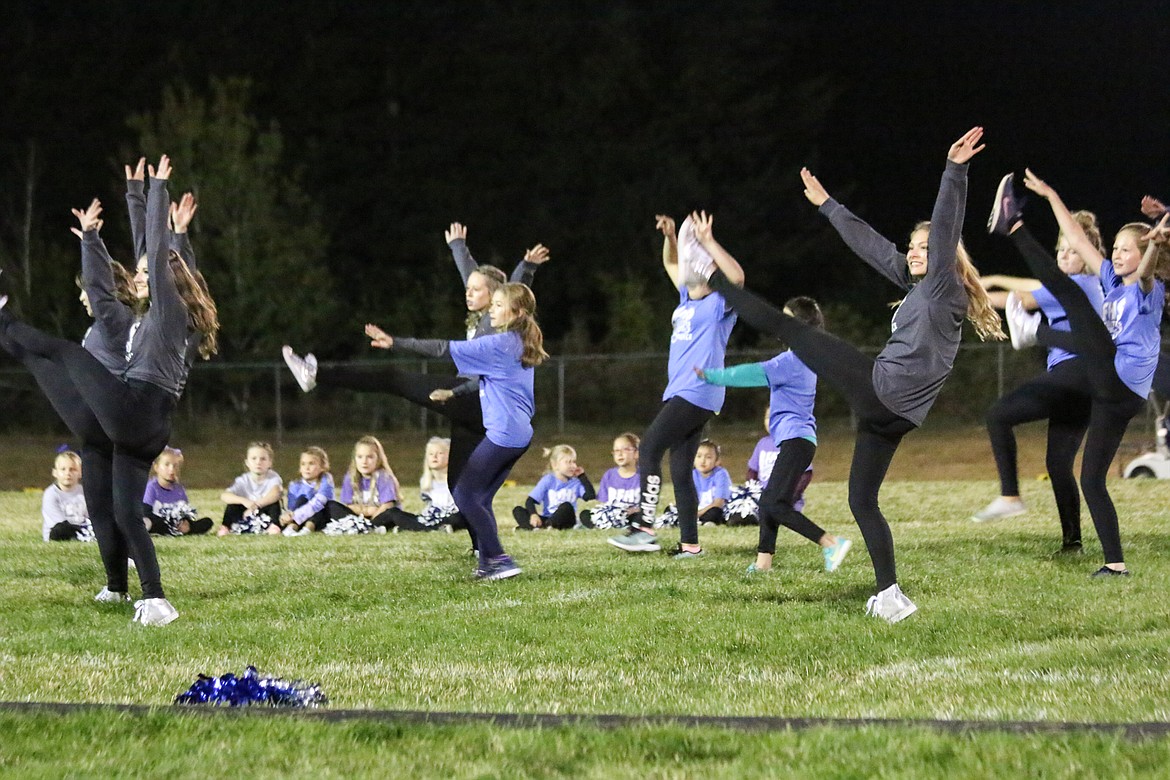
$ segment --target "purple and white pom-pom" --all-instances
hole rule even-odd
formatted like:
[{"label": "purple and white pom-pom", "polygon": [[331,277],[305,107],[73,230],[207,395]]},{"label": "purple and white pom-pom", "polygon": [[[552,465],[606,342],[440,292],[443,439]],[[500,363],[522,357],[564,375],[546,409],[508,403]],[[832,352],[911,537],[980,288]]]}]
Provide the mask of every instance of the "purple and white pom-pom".
[{"label": "purple and white pom-pom", "polygon": [[273,707],[312,708],[328,705],[328,699],[317,684],[307,685],[300,680],[288,681],[281,678],[261,677],[255,667],[249,666],[240,677],[229,672],[216,679],[201,674],[189,689],[175,698],[175,704],[194,705],[204,704],[235,707],[261,705]]},{"label": "purple and white pom-pom", "polygon": [[609,502],[596,506],[592,511],[591,518],[594,528],[601,529],[623,529],[627,527],[628,523],[627,505]]},{"label": "purple and white pom-pom", "polygon": [[231,533],[236,534],[260,534],[264,533],[272,522],[268,516],[259,512],[251,512],[245,514],[242,519],[233,522],[230,529]]},{"label": "purple and white pom-pom", "polygon": [[373,526],[369,519],[358,515],[349,515],[338,519],[332,520],[321,530],[326,535],[342,535],[365,534],[372,532]]},{"label": "purple and white pom-pom", "polygon": [[96,540],[92,525],[88,519],[84,519],[81,524],[77,526],[76,537],[78,541],[85,542],[92,542]]},{"label": "purple and white pom-pom", "polygon": [[670,503],[661,514],[656,517],[653,524],[655,528],[674,527],[678,527],[678,510],[676,505]]},{"label": "purple and white pom-pom", "polygon": [[756,480],[748,480],[744,485],[733,487],[730,499],[725,508],[725,515],[729,517],[740,516],[757,516],[759,509],[759,500],[762,493],[762,487],[760,482]]}]

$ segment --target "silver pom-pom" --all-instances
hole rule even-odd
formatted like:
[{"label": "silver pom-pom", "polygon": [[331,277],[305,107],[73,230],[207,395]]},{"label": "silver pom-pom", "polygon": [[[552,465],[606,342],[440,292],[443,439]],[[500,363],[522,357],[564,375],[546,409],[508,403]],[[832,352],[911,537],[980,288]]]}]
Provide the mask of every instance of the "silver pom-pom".
[{"label": "silver pom-pom", "polygon": [[264,534],[272,522],[270,517],[260,512],[249,512],[244,515],[242,519],[234,522],[231,526],[230,531],[234,534]]},{"label": "silver pom-pom", "polygon": [[595,529],[622,529],[628,526],[628,505],[610,501],[599,505],[591,511],[591,520]]},{"label": "silver pom-pom", "polygon": [[352,514],[338,519],[332,520],[322,529],[323,533],[330,535],[342,535],[365,534],[372,532],[373,526],[369,519],[358,515]]}]

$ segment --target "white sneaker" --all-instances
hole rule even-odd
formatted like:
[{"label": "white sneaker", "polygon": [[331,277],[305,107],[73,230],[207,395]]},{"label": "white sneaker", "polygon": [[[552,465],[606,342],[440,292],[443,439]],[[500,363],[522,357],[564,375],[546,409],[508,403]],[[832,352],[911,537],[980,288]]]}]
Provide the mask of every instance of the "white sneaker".
[{"label": "white sneaker", "polygon": [[110,604],[126,603],[131,600],[129,593],[112,591],[108,587],[104,587],[94,598],[95,602]]},{"label": "white sneaker", "polygon": [[138,622],[145,626],[165,626],[179,617],[177,610],[164,598],[152,598],[135,602],[135,614],[132,622]]},{"label": "white sneaker", "polygon": [[912,615],[917,609],[916,605],[907,598],[896,583],[869,599],[866,606],[866,614],[885,619],[891,624],[896,623]]},{"label": "white sneaker", "polygon": [[302,526],[299,530],[290,535],[294,536],[303,536],[311,534],[313,529],[309,528],[306,524],[306,526]]},{"label": "white sneaker", "polygon": [[1019,350],[1037,345],[1037,332],[1041,319],[1041,312],[1030,312],[1025,309],[1021,300],[1015,292],[1010,292],[1007,298],[1005,310],[1005,318],[1007,322],[1011,342],[1014,349]]},{"label": "white sneaker", "polygon": [[303,358],[297,355],[290,346],[286,345],[282,348],[283,358],[298,384],[304,392],[309,393],[316,385],[317,361],[314,355],[310,353]]},{"label": "white sneaker", "polygon": [[298,528],[294,525],[290,524],[285,526],[281,531],[281,535],[286,536],[294,536],[298,535]]},{"label": "white sneaker", "polygon": [[1007,498],[1000,496],[995,499],[984,508],[972,516],[971,520],[977,523],[1009,518],[1025,514],[1027,509],[1021,499],[1015,498]]},{"label": "white sneaker", "polygon": [[680,281],[687,286],[708,282],[716,267],[714,261],[710,254],[703,248],[694,234],[693,222],[688,215],[680,226],[677,240]]}]

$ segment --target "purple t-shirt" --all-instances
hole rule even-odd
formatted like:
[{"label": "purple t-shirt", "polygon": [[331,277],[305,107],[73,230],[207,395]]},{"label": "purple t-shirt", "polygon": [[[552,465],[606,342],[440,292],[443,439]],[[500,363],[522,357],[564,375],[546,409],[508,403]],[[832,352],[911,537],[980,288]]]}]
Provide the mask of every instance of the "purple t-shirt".
[{"label": "purple t-shirt", "polygon": [[680,304],[672,315],[672,329],[668,368],[668,384],[662,398],[664,402],[674,397],[680,397],[698,407],[718,413],[721,409],[725,395],[725,387],[707,383],[695,374],[694,368],[723,368],[728,338],[738,316],[728,307],[722,295],[714,291],[700,300],[689,299],[685,285],[680,290]]},{"label": "purple t-shirt", "polygon": [[529,446],[533,433],[531,422],[534,412],[534,373],[532,368],[523,366],[521,360],[523,345],[519,334],[514,331],[482,336],[471,341],[453,341],[449,343],[450,353],[461,375],[480,376],[479,390],[483,420],[487,438],[500,447],[519,448]]},{"label": "purple t-shirt", "polygon": [[350,474],[347,472],[343,480],[339,499],[340,503],[348,505],[357,503],[372,506],[399,501],[394,482],[385,471],[379,470],[374,475],[374,489],[371,491],[370,478],[362,476],[355,495],[355,489]]},{"label": "purple t-shirt", "polygon": [[693,478],[696,491],[698,495],[698,509],[708,506],[716,499],[721,498],[725,501],[730,500],[732,484],[729,473],[722,467],[716,467],[706,478],[697,469],[693,469]]},{"label": "purple t-shirt", "polygon": [[[1069,332],[1071,328],[1067,315],[1059,301],[1043,286],[1032,292],[1033,297],[1041,310],[1047,318],[1051,329]],[[1084,292],[1096,311],[1101,315],[1104,298],[1100,277],[1089,274],[1077,274],[1070,276]],[[1056,347],[1049,347],[1047,355],[1047,370],[1051,371],[1055,365],[1071,358],[1076,357],[1075,353]]]},{"label": "purple t-shirt", "polygon": [[1165,284],[1156,278],[1149,293],[1143,293],[1140,284],[1125,285],[1123,279],[1117,276],[1110,260],[1103,260],[1099,274],[1105,297],[1102,313],[1104,321],[1116,345],[1115,366],[1119,377],[1126,386],[1143,399],[1148,398],[1159,356],[1160,342],[1160,325],[1164,302]]},{"label": "purple t-shirt", "polygon": [[779,453],[779,448],[770,434],[761,438],[757,443],[747,464],[749,470],[755,471],[762,486],[766,487]]},{"label": "purple t-shirt", "polygon": [[764,369],[770,389],[770,407],[769,430],[777,446],[787,439],[804,438],[816,444],[816,421],[813,413],[815,400],[817,377],[790,349],[761,364]]},{"label": "purple t-shirt", "polygon": [[606,471],[601,478],[597,492],[598,501],[604,503],[612,502],[624,506],[631,506],[640,502],[640,474],[636,471],[629,477],[622,477],[617,466]]},{"label": "purple t-shirt", "polygon": [[548,518],[561,504],[568,503],[572,505],[575,512],[577,500],[585,494],[585,489],[578,477],[574,477],[567,481],[562,481],[554,473],[546,473],[529,494],[541,507],[541,515]]},{"label": "purple t-shirt", "polygon": [[163,507],[179,503],[188,503],[189,499],[184,488],[180,483],[176,482],[169,488],[162,487],[158,482],[157,478],[153,477],[149,481],[144,494],[143,503],[152,507],[155,512]]}]

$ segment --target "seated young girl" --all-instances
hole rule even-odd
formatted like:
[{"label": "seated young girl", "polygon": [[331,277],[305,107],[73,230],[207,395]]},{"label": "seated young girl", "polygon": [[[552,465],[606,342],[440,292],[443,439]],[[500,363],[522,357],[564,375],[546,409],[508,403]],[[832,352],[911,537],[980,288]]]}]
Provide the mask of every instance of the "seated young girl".
[{"label": "seated young girl", "polygon": [[94,538],[81,485],[82,472],[80,455],[65,448],[56,455],[52,472],[54,483],[44,490],[42,506],[42,536],[44,541],[90,541]]},{"label": "seated young girl", "polygon": [[301,454],[299,464],[300,478],[290,483],[287,491],[286,510],[281,518],[284,536],[298,536],[311,533],[315,530],[323,529],[330,519],[325,505],[334,498],[334,485],[327,453],[321,447],[309,446]]},{"label": "seated young girl", "polygon": [[597,496],[590,481],[578,464],[575,450],[569,445],[561,444],[545,450],[543,454],[548,458],[549,470],[529,494],[524,507],[515,507],[512,512],[517,524],[517,530],[532,530],[542,528],[565,530],[589,525],[589,510],[583,510],[581,521],[577,516],[576,504],[579,499],[592,500]]},{"label": "seated young girl", "polygon": [[597,499],[600,503],[593,510],[590,518],[592,527],[606,529],[620,529],[628,527],[633,517],[639,514],[640,490],[640,477],[638,471],[638,451],[640,440],[636,434],[626,431],[614,439],[612,453],[615,465],[603,474],[597,490]]},{"label": "seated young girl", "polygon": [[190,504],[185,489],[178,480],[184,460],[181,450],[166,446],[152,463],[151,476],[143,497],[143,518],[147,529],[151,534],[175,536],[207,533],[214,526],[211,517],[198,518],[197,510]]},{"label": "seated young girl", "polygon": [[338,501],[330,501],[325,505],[331,521],[324,530],[331,534],[365,533],[369,532],[384,533],[401,530],[420,530],[417,517],[400,509],[401,495],[399,483],[388,462],[383,445],[376,437],[367,434],[355,443],[350,465],[343,479]]},{"label": "seated young girl", "polygon": [[259,441],[250,443],[246,451],[245,465],[246,469],[220,497],[226,505],[221,528],[217,531],[217,535],[266,533],[276,535],[281,533],[280,526],[281,499],[283,482],[279,474],[272,469],[273,451],[269,444]]}]

